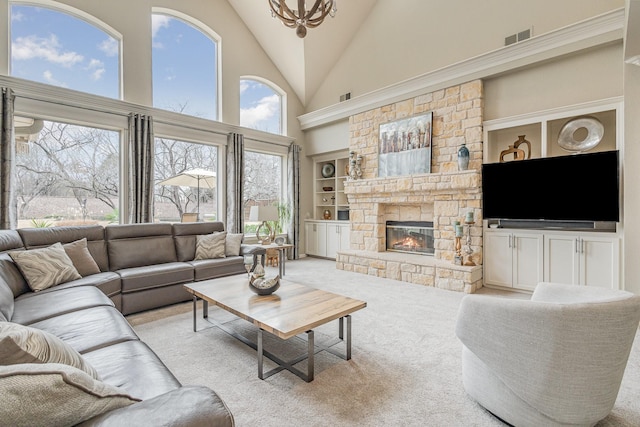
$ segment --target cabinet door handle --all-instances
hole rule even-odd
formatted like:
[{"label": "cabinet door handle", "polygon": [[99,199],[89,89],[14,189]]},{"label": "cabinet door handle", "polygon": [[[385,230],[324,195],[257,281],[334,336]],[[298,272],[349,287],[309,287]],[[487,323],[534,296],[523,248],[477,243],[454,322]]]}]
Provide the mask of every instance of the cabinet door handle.
[{"label": "cabinet door handle", "polygon": [[580,252],[583,253],[585,252],[584,247],[585,243],[584,245],[584,239],[580,238]]},{"label": "cabinet door handle", "polygon": [[509,248],[514,248],[514,246],[513,235],[509,235]]},{"label": "cabinet door handle", "polygon": [[580,239],[576,238],[574,241],[574,251],[575,253],[579,253],[578,246],[578,242],[579,244],[578,240]]}]

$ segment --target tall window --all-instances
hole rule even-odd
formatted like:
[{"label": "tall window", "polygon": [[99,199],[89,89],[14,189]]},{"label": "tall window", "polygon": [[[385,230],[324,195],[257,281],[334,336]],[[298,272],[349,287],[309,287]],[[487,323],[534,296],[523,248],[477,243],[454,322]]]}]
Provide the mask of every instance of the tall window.
[{"label": "tall window", "polygon": [[218,78],[217,51],[218,47],[213,35],[209,35],[187,22],[169,15],[156,13],[152,15],[153,47],[153,106],[159,108],[209,119],[218,119],[218,91],[217,84]]},{"label": "tall window", "polygon": [[284,96],[276,90],[270,85],[254,79],[245,78],[240,80],[240,125],[246,127],[276,134],[283,134],[284,100]]},{"label": "tall window", "polygon": [[11,75],[26,79],[112,98],[120,98],[119,53],[119,40],[101,29],[83,20],[69,14],[46,8],[16,4],[11,6]]},{"label": "tall window", "polygon": [[281,221],[279,224],[274,224],[277,232],[284,232],[284,225],[286,221],[283,214],[285,207],[282,202],[282,169],[283,157],[276,155],[262,153],[249,151],[245,151],[245,175],[243,209],[245,224],[245,233],[255,232],[258,223],[248,223],[250,210],[251,206],[279,206]]},{"label": "tall window", "polygon": [[[163,138],[155,138],[155,189],[154,216],[156,221],[179,222],[185,213],[195,213],[202,221],[212,221],[217,220],[217,167],[218,149],[214,146]],[[171,181],[163,184],[167,179],[181,176],[180,181]]]},{"label": "tall window", "polygon": [[18,227],[40,227],[60,225],[103,224],[118,222],[119,190],[119,132],[47,121],[33,121],[36,128],[42,126],[40,131],[31,135],[16,135],[16,172],[15,179],[18,208]]}]

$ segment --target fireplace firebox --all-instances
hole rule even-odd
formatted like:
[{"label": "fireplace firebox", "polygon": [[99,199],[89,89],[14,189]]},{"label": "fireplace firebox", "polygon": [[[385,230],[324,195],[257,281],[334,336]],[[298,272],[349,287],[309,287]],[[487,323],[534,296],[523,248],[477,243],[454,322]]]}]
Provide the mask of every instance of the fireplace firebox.
[{"label": "fireplace firebox", "polygon": [[386,221],[386,250],[400,252],[425,255],[434,255],[434,239],[433,222],[423,221]]}]

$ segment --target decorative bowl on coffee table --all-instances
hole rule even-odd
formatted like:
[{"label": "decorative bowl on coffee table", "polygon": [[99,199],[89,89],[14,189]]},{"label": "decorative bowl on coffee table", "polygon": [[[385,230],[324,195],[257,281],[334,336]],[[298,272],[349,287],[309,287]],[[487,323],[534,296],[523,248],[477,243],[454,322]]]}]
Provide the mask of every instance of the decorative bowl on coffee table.
[{"label": "decorative bowl on coffee table", "polygon": [[255,293],[259,295],[269,295],[276,291],[280,286],[280,276],[278,275],[273,278],[268,279],[264,277],[256,277],[252,276],[249,281],[249,288]]}]

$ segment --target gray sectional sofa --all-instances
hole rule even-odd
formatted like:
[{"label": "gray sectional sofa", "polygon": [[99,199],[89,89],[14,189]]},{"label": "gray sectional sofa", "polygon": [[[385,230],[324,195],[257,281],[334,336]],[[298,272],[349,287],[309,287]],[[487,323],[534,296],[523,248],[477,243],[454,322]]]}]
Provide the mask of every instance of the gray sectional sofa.
[{"label": "gray sectional sofa", "polygon": [[[194,260],[197,236],[223,231],[222,222],[203,223],[114,225],[10,230],[0,230],[0,326],[5,322],[15,323],[52,334],[71,346],[97,372],[100,380],[141,401],[119,409],[111,410],[85,421],[82,425],[204,425],[233,426],[233,416],[224,403],[211,389],[198,386],[183,387],[158,357],[136,334],[123,315],[189,300],[191,296],[182,289],[185,283],[236,274],[246,274],[243,254],[259,255],[264,251],[257,247],[242,245],[240,255],[213,259]],[[31,290],[9,252],[47,247],[58,242],[64,244],[87,238],[87,248],[98,266],[99,272],[35,292]]]}]

